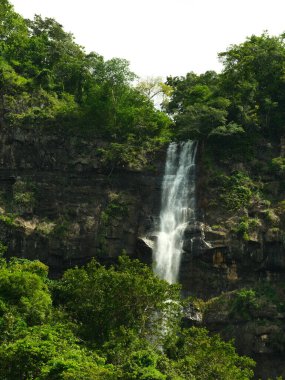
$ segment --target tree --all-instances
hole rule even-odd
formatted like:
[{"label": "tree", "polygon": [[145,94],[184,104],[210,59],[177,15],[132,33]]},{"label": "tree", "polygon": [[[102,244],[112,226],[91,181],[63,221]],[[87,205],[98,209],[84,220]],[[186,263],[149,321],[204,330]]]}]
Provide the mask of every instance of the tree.
[{"label": "tree", "polygon": [[36,83],[47,89],[55,91],[59,94],[63,92],[67,92],[73,94],[78,101],[82,100],[84,83],[87,72],[87,65],[84,52],[82,48],[74,42],[74,38],[70,33],[66,33],[58,22],[51,18],[42,19],[40,16],[36,15],[33,21],[29,20],[26,21],[29,32],[28,48],[23,59],[23,63],[21,69],[24,75],[35,78]]},{"label": "tree", "polygon": [[27,40],[28,34],[28,30],[24,19],[20,15],[15,12],[13,7],[8,0],[0,0],[0,49],[1,57],[9,57],[18,50],[22,50]]},{"label": "tree", "polygon": [[242,380],[251,379],[253,376],[254,361],[249,358],[240,356],[236,353],[235,349],[231,343],[223,342],[218,335],[209,336],[207,331],[202,328],[193,327],[182,331],[175,346],[169,349],[169,355],[173,361],[173,365],[179,375],[184,379],[202,380],[206,379],[225,380],[229,380],[233,379]]},{"label": "tree", "polygon": [[[122,327],[134,330],[139,336],[156,335],[159,341],[159,334],[163,333],[161,329],[161,324],[164,316],[169,315],[164,323],[174,325],[173,322],[179,317],[178,292],[178,287],[159,280],[150,269],[136,260],[132,261],[126,257],[121,257],[118,267],[105,268],[93,261],[84,268],[67,270],[59,284],[59,293],[61,302],[66,306],[66,310],[76,319],[83,323],[83,335],[89,339],[107,340],[113,333],[118,333]],[[79,288],[77,283],[81,284]]]},{"label": "tree", "polygon": [[186,77],[171,77],[167,78],[167,84],[173,88],[173,92],[169,103],[166,110],[173,115],[175,122],[176,134],[179,139],[197,139],[202,140],[207,138],[214,129],[221,126],[225,127],[226,125],[230,101],[219,94],[220,83],[219,76],[214,72],[207,72],[199,76],[193,73],[186,74]]},{"label": "tree", "polygon": [[0,56],[0,126],[5,126],[7,119],[9,119],[9,114],[11,113],[11,109],[15,103],[15,99],[17,98],[18,94],[24,91],[28,82],[28,80],[16,73],[12,66]]},{"label": "tree", "polygon": [[25,261],[13,260],[11,263],[7,264],[2,259],[0,270],[0,289],[1,315],[3,327],[11,314],[17,321],[17,317],[19,317],[28,325],[40,324],[48,320],[51,310],[51,297],[46,283],[47,271],[47,267],[38,262],[34,263],[29,263]]},{"label": "tree", "polygon": [[271,37],[266,32],[259,36],[252,35],[243,43],[239,45],[233,45],[225,52],[220,53],[219,56],[224,65],[224,69],[221,76],[222,90],[231,101],[231,106],[229,110],[229,115],[231,119],[243,125],[247,130],[260,128],[266,133],[270,133],[274,135],[282,133],[284,125],[285,115],[284,107],[285,105],[285,80],[284,75],[285,49],[284,34],[276,37]]},{"label": "tree", "polygon": [[0,375],[3,380],[27,379],[50,380],[111,380],[117,378],[112,366],[105,366],[105,360],[98,355],[80,347],[77,340],[68,327],[68,325],[57,324],[51,325],[35,326],[24,331],[18,339],[11,341],[0,346]]},{"label": "tree", "polygon": [[155,380],[177,379],[182,380],[211,378],[222,380],[237,379],[246,380],[252,378],[253,361],[237,355],[231,343],[225,343],[217,336],[209,336],[206,330],[200,328],[182,329],[180,325],[181,307],[178,287],[156,278],[149,267],[122,256],[118,266],[107,269],[94,261],[84,268],[68,270],[61,280],[54,281],[47,278],[47,266],[37,261],[13,259],[8,263],[2,258],[0,262],[0,378],[4,380],[25,379],[52,380]]},{"label": "tree", "polygon": [[137,84],[136,89],[144,95],[150,100],[152,100],[157,108],[161,108],[160,107],[164,108],[167,106],[172,90],[171,86],[170,86],[163,82],[163,79],[160,77],[149,77],[144,80],[141,81]]}]

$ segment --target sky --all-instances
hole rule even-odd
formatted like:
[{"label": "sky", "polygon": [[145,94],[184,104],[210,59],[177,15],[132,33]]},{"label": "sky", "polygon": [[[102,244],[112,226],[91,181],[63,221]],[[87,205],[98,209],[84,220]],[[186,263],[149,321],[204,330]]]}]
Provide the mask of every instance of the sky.
[{"label": "sky", "polygon": [[201,73],[210,70],[220,71],[222,67],[217,58],[217,53],[226,50],[230,45],[243,42],[247,36],[254,34],[260,35],[265,29],[272,35],[278,35],[285,32],[285,0],[107,0],[10,0],[18,13],[27,18],[33,18],[34,14],[39,14],[43,17],[52,17],[62,24],[65,30],[73,34],[77,43],[83,46],[87,52],[94,51],[102,55],[106,60],[114,57],[125,58],[130,62],[131,69],[142,78],[153,77],[179,76],[191,71]]}]

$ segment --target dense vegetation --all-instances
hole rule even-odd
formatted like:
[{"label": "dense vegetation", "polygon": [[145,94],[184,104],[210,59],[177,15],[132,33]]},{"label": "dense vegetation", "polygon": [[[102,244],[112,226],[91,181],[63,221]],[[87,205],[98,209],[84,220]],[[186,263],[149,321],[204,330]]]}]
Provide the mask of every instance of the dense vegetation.
[{"label": "dense vegetation", "polygon": [[[209,71],[199,76],[192,72],[183,77],[169,77],[165,84],[150,80],[135,85],[136,75],[130,71],[128,62],[123,59],[115,58],[105,61],[103,57],[94,52],[86,53],[82,47],[76,44],[72,35],[64,31],[61,25],[51,18],[42,19],[38,14],[33,20],[26,20],[14,11],[8,0],[0,0],[0,122],[2,126],[38,128],[52,128],[63,132],[103,139],[109,142],[108,148],[101,150],[102,161],[120,164],[133,163],[133,167],[145,163],[148,154],[171,138],[207,140],[216,145],[221,143],[235,149],[247,147],[258,137],[263,136],[276,139],[284,133],[285,117],[285,91],[284,68],[285,50],[284,35],[272,37],[265,33],[258,37],[253,35],[240,45],[233,45],[225,52],[218,54],[225,67],[221,74]],[[157,93],[163,93],[168,96],[168,102],[164,96],[162,108],[166,113],[155,108],[152,101]],[[279,161],[275,163],[281,167],[284,163]]]},{"label": "dense vegetation", "polygon": [[225,343],[217,336],[209,336],[206,330],[200,328],[180,329],[181,301],[179,297],[179,286],[170,285],[154,276],[151,270],[137,261],[132,261],[122,256],[118,266],[107,269],[94,261],[84,268],[67,270],[62,279],[57,281],[48,280],[46,266],[40,262],[14,259],[7,263],[2,258],[0,264],[0,329],[1,333],[0,358],[0,376],[2,380],[29,379],[69,380],[118,379],[166,380],[213,379],[239,379],[243,380],[252,378],[253,360],[238,356],[231,343]]},{"label": "dense vegetation", "polygon": [[285,131],[285,115],[284,111],[285,101],[285,82],[284,73],[285,47],[284,34],[277,37],[273,37],[264,32],[261,36],[252,36],[240,45],[233,45],[225,52],[220,53],[219,57],[225,67],[221,74],[210,71],[200,75],[189,73],[184,77],[169,77],[167,82],[173,89],[172,97],[167,107],[168,112],[174,115],[178,136],[183,138],[206,139],[212,139],[223,138],[225,142],[231,142],[231,139],[247,139],[261,135],[278,139]]},{"label": "dense vegetation", "polygon": [[74,40],[72,35],[64,31],[61,25],[51,18],[43,19],[39,16],[35,16],[34,20],[26,20],[14,11],[8,0],[0,0],[0,125],[14,127],[53,128],[62,132],[103,139],[111,144],[102,154],[102,159],[106,161],[112,160],[122,164],[126,162],[143,160],[142,152],[146,154],[169,139],[170,133],[169,127],[170,121],[166,114],[156,109],[151,100],[145,93],[144,87],[133,85],[136,75],[130,71],[128,62],[124,59],[114,58],[106,61],[99,54],[92,52],[87,54]]}]

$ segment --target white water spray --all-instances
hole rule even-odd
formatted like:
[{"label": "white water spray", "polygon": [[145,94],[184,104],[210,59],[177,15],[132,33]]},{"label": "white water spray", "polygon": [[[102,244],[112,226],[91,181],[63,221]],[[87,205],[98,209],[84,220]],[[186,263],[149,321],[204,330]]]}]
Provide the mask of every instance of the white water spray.
[{"label": "white water spray", "polygon": [[171,143],[168,148],[162,187],[162,194],[160,218],[160,228],[156,247],[154,251],[154,270],[160,278],[164,279],[170,283],[175,283],[178,278],[182,251],[184,230],[188,221],[194,221],[195,217],[195,166],[196,144],[190,141],[178,144],[176,143]]}]

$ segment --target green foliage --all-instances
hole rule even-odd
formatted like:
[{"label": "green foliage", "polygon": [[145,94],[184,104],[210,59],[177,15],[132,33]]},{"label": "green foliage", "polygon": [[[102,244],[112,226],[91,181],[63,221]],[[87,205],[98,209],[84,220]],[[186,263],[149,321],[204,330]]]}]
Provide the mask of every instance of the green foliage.
[{"label": "green foliage", "polygon": [[[30,94],[26,93],[22,93],[19,99],[12,97],[8,99],[10,102],[9,106],[10,114],[6,118],[9,122],[10,125],[17,126],[54,126],[58,123],[65,123],[65,119],[69,118],[76,114],[78,107],[74,100],[73,96],[67,93],[62,93],[60,96],[55,93],[48,92],[42,89],[40,89]],[[19,106],[18,102],[21,102],[21,109]]]},{"label": "green foliage", "polygon": [[283,287],[279,288],[269,283],[263,283],[258,286],[255,291],[258,297],[262,297],[266,299],[267,303],[271,303],[275,305],[276,305],[278,312],[284,312],[285,310],[285,301],[284,288],[282,292],[282,288]]},{"label": "green foliage", "polygon": [[64,238],[71,237],[74,232],[74,230],[72,230],[72,226],[73,228],[72,222],[68,216],[62,215],[56,219],[52,221],[46,218],[46,219],[37,220],[36,222],[36,226],[35,231],[36,231],[43,235],[49,236],[52,238]]},{"label": "green foliage", "polygon": [[101,157],[101,161],[104,166],[114,168],[115,166],[122,167],[127,165],[131,168],[135,169],[139,169],[145,165],[147,161],[145,152],[144,148],[137,146],[134,142],[132,138],[128,139],[127,143],[121,144],[123,143],[110,143],[110,145],[104,148],[100,148],[99,151]]},{"label": "green foliage", "polygon": [[203,139],[210,134],[211,131],[225,125],[227,117],[227,109],[229,105],[229,101],[225,98],[221,97],[217,94],[219,83],[219,78],[217,74],[213,72],[207,72],[199,76],[193,73],[187,74],[185,78],[171,77],[167,78],[167,85],[171,86],[173,90],[172,96],[167,108],[167,112],[174,114],[177,129],[176,133],[179,138],[184,139]]},{"label": "green foliage", "polygon": [[60,281],[47,280],[47,266],[37,261],[13,259],[8,263],[2,258],[0,262],[0,378],[4,380],[25,379],[52,380],[131,380],[182,380],[211,378],[224,380],[231,379],[251,379],[253,361],[237,355],[231,343],[225,343],[217,336],[209,336],[205,329],[195,328],[183,331],[180,326],[181,310],[181,303],[177,286],[171,285],[157,278],[147,266],[122,256],[117,267],[105,268],[94,261],[84,268],[68,270]]},{"label": "green foliage", "polygon": [[[36,261],[32,262],[25,260],[14,259],[7,263],[2,259],[0,270],[0,328],[1,334],[0,357],[0,375],[1,379],[55,379],[114,379],[112,366],[104,366],[104,360],[97,355],[78,345],[78,341],[72,332],[70,323],[66,319],[65,324],[57,324],[57,315],[52,309],[51,295],[48,287],[47,272],[48,268],[43,264]],[[62,321],[62,312],[60,317]]]},{"label": "green foliage", "polygon": [[222,341],[219,336],[215,335],[210,337],[205,329],[192,327],[191,329],[183,331],[177,343],[176,349],[172,350],[172,356],[176,359],[175,368],[182,379],[203,379],[241,379],[249,379],[254,375],[252,370],[254,363],[251,359],[238,356],[231,343],[227,343]]},{"label": "green foliage", "polygon": [[14,198],[16,203],[20,204],[21,205],[29,205],[33,203],[33,194],[30,192],[24,192],[20,193],[16,193]]},{"label": "green foliage", "polygon": [[27,182],[21,181],[16,181],[13,186],[12,192],[13,196],[13,198],[10,202],[10,206],[14,212],[17,212],[25,210],[31,210],[35,203],[35,199],[34,188],[33,184]]},{"label": "green foliage", "polygon": [[258,188],[252,180],[247,174],[243,172],[238,171],[229,176],[224,175],[220,176],[219,180],[221,184],[220,191],[220,198],[224,204],[227,209],[232,210],[237,210],[243,207],[248,207],[254,200],[260,198]]},{"label": "green foliage", "polygon": [[[84,335],[90,339],[105,339],[123,326],[132,329],[144,336],[151,327],[158,334],[163,316],[167,312],[177,308],[178,290],[176,286],[171,286],[155,277],[150,270],[137,261],[131,261],[126,257],[122,257],[117,268],[112,267],[108,270],[93,261],[84,269],[71,269],[66,272],[60,284],[60,296],[69,311],[75,318],[83,323],[85,327]],[[156,310],[160,311],[156,318],[153,317]],[[166,302],[170,299],[174,300],[173,303]],[[177,317],[173,310],[173,318]],[[77,283],[81,284],[79,289]]]},{"label": "green foliage", "polygon": [[43,225],[42,225],[40,230],[44,233],[48,234],[51,233],[56,236],[59,237],[65,237],[67,236],[71,225],[70,221],[63,216],[61,216],[56,220],[55,224],[51,225],[50,223]]},{"label": "green foliage", "polygon": [[[272,320],[273,316],[284,310],[285,301],[284,288],[268,283],[261,283],[252,288],[244,288],[223,294],[206,302],[204,306],[205,310],[205,316],[207,319],[207,314],[214,314],[220,312],[228,316],[227,317],[229,325],[242,321],[256,321],[257,317],[261,324],[265,323]],[[260,320],[263,316],[264,321]]]},{"label": "green foliage", "polygon": [[166,111],[170,113],[176,122],[176,136],[183,139],[189,138],[204,140],[209,138],[213,144],[223,144],[223,149],[229,146],[242,148],[244,143],[249,139],[253,145],[257,136],[269,136],[274,140],[283,135],[285,122],[284,69],[285,47],[284,34],[274,37],[264,33],[260,36],[250,36],[245,42],[238,45],[231,45],[226,52],[219,53],[219,57],[224,66],[222,73],[209,72],[199,75],[190,72],[184,77],[167,77],[167,85],[172,86],[172,94],[169,102],[166,107]]},{"label": "green foliage", "polygon": [[133,87],[133,82],[136,76],[129,68],[129,63],[123,59],[115,58],[105,61],[103,57],[93,52],[86,54],[80,45],[76,44],[72,35],[65,32],[58,22],[50,18],[43,19],[37,15],[31,20],[27,20],[15,13],[12,6],[6,1],[2,0],[0,19],[0,123],[6,126],[37,128],[55,128],[60,131],[91,138],[100,138],[111,143],[102,150],[102,160],[110,167],[117,165],[143,166],[147,163],[146,155],[150,151],[149,146],[169,140],[171,120],[162,112],[156,109],[151,99],[138,88]]},{"label": "green foliage", "polygon": [[270,224],[271,225],[278,225],[280,221],[280,220],[278,216],[275,211],[276,210],[271,209],[267,209],[264,214],[265,214],[266,219]]},{"label": "green foliage", "polygon": [[1,378],[6,380],[23,379],[55,380],[66,379],[74,380],[79,379],[85,380],[114,379],[115,377],[111,366],[104,366],[104,360],[94,353],[90,353],[85,349],[80,347],[70,330],[63,325],[58,324],[53,326],[49,325],[37,326],[27,329],[17,340],[4,344],[0,348],[0,372]]},{"label": "green foliage", "polygon": [[115,334],[104,344],[103,349],[107,357],[108,362],[110,362],[118,368],[118,378],[123,380],[134,379],[141,379],[146,377],[144,376],[157,376],[160,380],[163,376],[158,367],[158,362],[161,358],[162,354],[161,351],[157,350],[148,337],[144,338],[139,337],[137,333],[132,330],[121,328],[119,334]]},{"label": "green foliage", "polygon": [[237,314],[243,317],[243,318],[250,319],[251,315],[250,313],[255,309],[258,307],[256,292],[254,290],[250,289],[241,289],[235,293],[235,296],[232,302],[231,309],[231,314],[233,318],[236,314]]},{"label": "green foliage", "polygon": [[220,126],[210,131],[209,136],[222,137],[227,137],[232,136],[230,137],[235,137],[238,135],[244,134],[245,132],[243,128],[239,125],[234,122],[230,122],[229,124]]},{"label": "green foliage", "polygon": [[282,131],[284,116],[284,102],[285,100],[283,91],[284,85],[284,68],[283,64],[285,55],[284,34],[277,37],[271,37],[266,32],[259,36],[251,36],[243,43],[239,45],[233,45],[225,52],[219,54],[220,58],[224,65],[224,70],[221,77],[223,90],[227,93],[231,101],[230,113],[235,119],[243,124],[247,128],[261,128],[264,130],[271,130],[269,133],[277,135]]},{"label": "green foliage", "polygon": [[281,211],[281,212],[285,212],[285,200],[283,200],[279,202],[278,207]]},{"label": "green foliage", "polygon": [[260,220],[257,218],[251,218],[244,216],[246,217],[242,217],[238,225],[234,228],[234,232],[241,236],[245,240],[249,240],[249,235],[255,228],[260,226],[261,224]]},{"label": "green foliage", "polygon": [[104,210],[101,214],[101,219],[104,224],[108,224],[111,220],[109,219],[126,217],[128,213],[128,208],[122,194],[116,193],[110,193],[109,196],[109,202]]},{"label": "green foliage", "polygon": [[166,375],[162,374],[157,368],[157,362],[159,358],[159,354],[153,351],[149,350],[139,350],[141,351],[136,351],[132,353],[122,368],[124,374],[121,379],[136,380],[166,380]]},{"label": "green foliage", "polygon": [[5,254],[7,250],[7,246],[1,241],[0,242],[0,258]]},{"label": "green foliage", "polygon": [[[12,311],[18,315],[29,325],[39,324],[45,321],[50,316],[51,299],[43,274],[47,275],[47,270],[40,262],[38,265],[23,263],[17,261],[13,261],[7,265],[3,262],[0,271],[0,299],[3,305],[2,314],[2,318]],[[38,275],[39,270],[42,276]]]},{"label": "green foliage", "polygon": [[37,220],[36,222],[36,226],[35,231],[36,231],[43,235],[48,235],[52,238],[65,238],[72,237],[74,234],[74,228],[73,230],[74,225],[69,217],[65,215],[61,215],[56,219],[52,221],[48,219]]},{"label": "green foliage", "polygon": [[274,171],[280,174],[281,174],[285,173],[285,157],[275,157],[277,158],[273,158],[271,162],[271,166]]},{"label": "green foliage", "polygon": [[165,144],[169,142],[171,138],[171,133],[166,127],[159,137],[154,137],[150,139],[145,135],[145,139],[136,138],[136,134],[132,134],[128,136],[126,141],[122,143],[112,142],[103,148],[99,148],[98,151],[102,165],[111,168],[110,174],[115,167],[128,167],[132,170],[140,170],[147,167],[155,153]]},{"label": "green foliage", "polygon": [[3,214],[1,215],[0,216],[0,221],[11,227],[15,227],[17,225],[15,221],[15,216],[12,214]]},{"label": "green foliage", "polygon": [[35,230],[44,235],[48,235],[52,233],[53,233],[54,229],[56,224],[53,222],[46,220],[44,220],[39,223],[38,223]]}]

